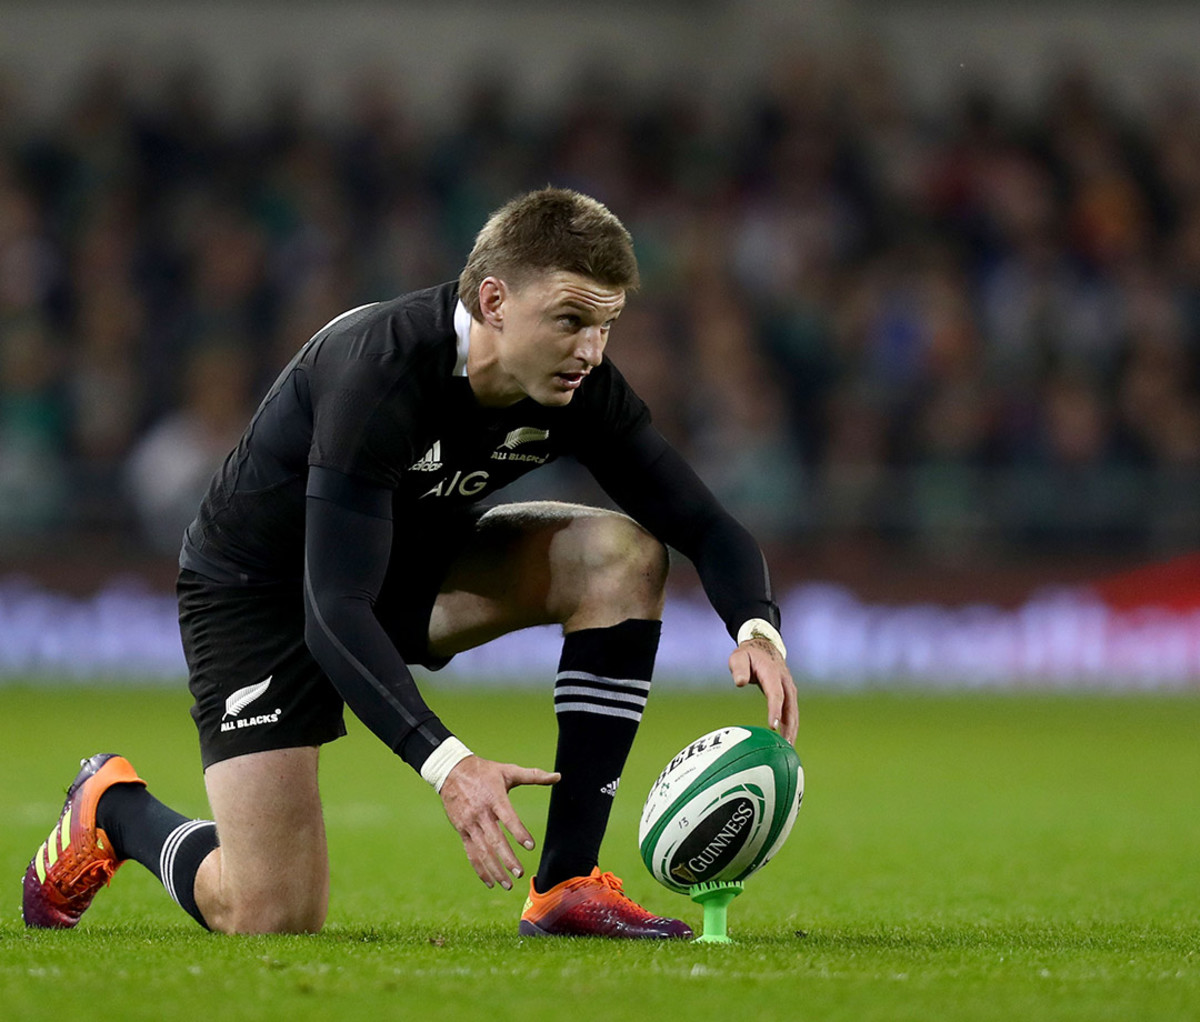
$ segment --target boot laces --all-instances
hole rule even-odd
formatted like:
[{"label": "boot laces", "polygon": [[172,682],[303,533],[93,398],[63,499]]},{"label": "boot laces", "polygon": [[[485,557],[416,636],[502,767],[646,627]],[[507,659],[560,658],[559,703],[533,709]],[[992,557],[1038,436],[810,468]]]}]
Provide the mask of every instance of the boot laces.
[{"label": "boot laces", "polygon": [[106,887],[110,884],[117,866],[107,858],[95,857],[90,857],[81,864],[80,868],[76,871],[65,881],[64,886],[78,892],[85,892],[93,890],[102,884]]},{"label": "boot laces", "polygon": [[611,872],[601,872],[598,878],[602,883],[616,894],[625,899],[630,900],[623,890],[623,880]]},{"label": "boot laces", "polygon": [[662,917],[655,916],[631,898],[623,891],[623,880],[611,872],[602,872],[598,878],[605,886],[626,903],[626,911],[632,911],[646,920],[661,920]]}]

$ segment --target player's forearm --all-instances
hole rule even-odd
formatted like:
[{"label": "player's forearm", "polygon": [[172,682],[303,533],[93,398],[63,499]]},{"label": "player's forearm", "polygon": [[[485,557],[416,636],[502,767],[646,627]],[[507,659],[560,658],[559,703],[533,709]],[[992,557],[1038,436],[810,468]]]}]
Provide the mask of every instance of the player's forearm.
[{"label": "player's forearm", "polygon": [[777,629],[780,625],[779,609],[773,598],[767,566],[760,547],[747,530],[731,517],[713,522],[702,536],[694,552],[683,551],[693,562],[709,600],[726,625],[731,636],[736,636],[743,622],[756,618],[764,620]]},{"label": "player's forearm", "polygon": [[304,589],[307,646],[349,707],[384,743],[419,771],[432,752],[451,734],[424,701],[405,662],[374,613],[373,606],[382,585],[391,551],[392,532],[390,492],[340,474],[315,468],[310,471],[306,515],[306,541]]},{"label": "player's forearm", "polygon": [[720,503],[676,450],[654,429],[649,426],[620,450],[598,456],[590,465],[599,482],[623,508],[662,541],[693,561],[709,600],[733,637],[744,622],[757,617],[779,627],[779,610],[773,599],[768,571],[761,549],[752,536]]},{"label": "player's forearm", "polygon": [[308,647],[350,709],[377,737],[419,772],[430,755],[451,733],[423,700],[413,677],[365,600],[341,595],[314,596],[306,579],[306,640]]}]

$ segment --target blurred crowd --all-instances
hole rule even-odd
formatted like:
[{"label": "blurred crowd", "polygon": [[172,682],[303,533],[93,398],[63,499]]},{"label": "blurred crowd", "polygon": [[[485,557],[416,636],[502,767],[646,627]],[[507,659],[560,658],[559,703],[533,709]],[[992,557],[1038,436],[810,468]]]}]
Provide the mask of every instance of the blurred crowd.
[{"label": "blurred crowd", "polygon": [[[60,541],[64,534],[118,536],[172,554],[213,469],[236,440],[261,394],[298,345],[343,309],[455,277],[483,218],[515,192],[553,182],[604,200],[632,229],[645,281],[614,334],[609,353],[651,405],[658,423],[732,509],[770,541],[860,536],[951,555],[983,549],[1171,551],[1197,542],[1200,482],[1200,90],[1194,81],[1165,81],[1147,108],[1131,114],[1108,96],[1100,69],[1062,69],[1032,108],[1015,109],[984,83],[947,98],[939,111],[916,111],[881,52],[867,48],[826,61],[810,54],[765,74],[757,93],[733,102],[698,83],[644,95],[590,72],[549,111],[522,114],[502,80],[477,80],[439,124],[418,123],[387,74],[364,73],[339,117],[315,114],[303,89],[280,83],[259,117],[229,116],[202,67],[177,67],[151,89],[114,65],[91,69],[52,118],[28,116],[18,84],[0,94],[0,546]],[[566,467],[556,473],[564,496],[584,484]]]}]

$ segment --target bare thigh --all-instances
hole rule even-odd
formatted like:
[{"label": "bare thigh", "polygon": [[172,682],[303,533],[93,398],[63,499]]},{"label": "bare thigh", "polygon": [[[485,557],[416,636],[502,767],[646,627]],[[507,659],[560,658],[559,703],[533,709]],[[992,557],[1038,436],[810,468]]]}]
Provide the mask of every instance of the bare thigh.
[{"label": "bare thigh", "polygon": [[324,824],[318,788],[318,748],[307,747],[252,753],[213,764],[205,771],[205,782],[221,845],[204,861],[196,881],[196,901],[210,928],[225,932],[259,933],[282,932],[316,932],[323,924],[328,904],[329,868]]},{"label": "bare thigh", "polygon": [[567,630],[615,625],[631,617],[654,618],[660,617],[667,566],[665,548],[638,524],[621,513],[576,504],[538,501],[501,505],[488,511],[478,522],[474,536],[451,566],[433,607],[429,627],[429,648],[435,654],[447,657],[518,629],[557,622]]}]

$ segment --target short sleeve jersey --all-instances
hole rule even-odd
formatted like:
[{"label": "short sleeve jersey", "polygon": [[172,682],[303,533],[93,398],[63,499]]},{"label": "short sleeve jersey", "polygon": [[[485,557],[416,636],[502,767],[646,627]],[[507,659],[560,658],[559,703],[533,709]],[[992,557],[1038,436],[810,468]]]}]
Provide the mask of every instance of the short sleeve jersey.
[{"label": "short sleeve jersey", "polygon": [[594,369],[566,406],[547,408],[527,398],[503,409],[484,409],[475,399],[462,367],[467,318],[459,303],[456,283],[450,283],[354,310],[328,324],[303,347],[275,381],[237,445],[213,479],[183,543],[180,565],[218,581],[242,583],[301,579],[303,570],[305,496],[308,466],[322,466],[392,490],[395,518],[438,513],[479,501],[520,476],[565,454],[584,462],[607,445],[638,430],[650,420],[646,407],[607,358]]}]

